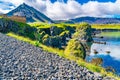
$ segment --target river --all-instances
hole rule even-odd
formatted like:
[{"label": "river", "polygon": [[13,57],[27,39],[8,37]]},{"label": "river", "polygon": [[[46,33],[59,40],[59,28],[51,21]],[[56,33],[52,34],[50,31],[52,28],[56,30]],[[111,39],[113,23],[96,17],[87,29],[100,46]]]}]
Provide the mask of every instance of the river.
[{"label": "river", "polygon": [[[102,58],[103,60],[103,62],[101,66],[105,68],[110,67],[111,67],[115,70],[115,74],[119,75],[120,77],[120,32],[103,32],[99,34],[96,35],[99,37],[95,38],[94,37],[94,41],[101,42],[106,42],[106,44],[103,44],[93,43],[91,47],[90,54],[90,55],[85,58],[87,59],[85,60],[90,61],[94,58]],[[94,54],[95,49],[98,53],[99,54]],[[102,37],[100,39],[100,36],[104,36]]]}]

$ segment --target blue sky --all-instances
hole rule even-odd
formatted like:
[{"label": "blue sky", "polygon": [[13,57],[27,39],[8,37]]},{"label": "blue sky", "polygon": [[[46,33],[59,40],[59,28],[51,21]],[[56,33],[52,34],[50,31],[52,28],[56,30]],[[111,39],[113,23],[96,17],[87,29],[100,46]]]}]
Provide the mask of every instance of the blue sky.
[{"label": "blue sky", "polygon": [[118,17],[119,14],[120,16],[120,0],[50,0],[52,1],[48,0],[0,0],[0,13],[5,13],[9,12],[9,11],[14,9],[18,6],[24,2],[25,3],[33,7],[39,11],[43,13],[49,17],[53,19],[67,19],[79,17],[86,16],[100,17],[113,16]]},{"label": "blue sky", "polygon": [[[117,0],[75,0],[78,2],[82,4],[86,3],[90,1],[94,1],[103,2],[115,2]],[[56,2],[58,0],[51,0],[51,2]],[[67,2],[67,0],[64,0],[62,1]]]}]

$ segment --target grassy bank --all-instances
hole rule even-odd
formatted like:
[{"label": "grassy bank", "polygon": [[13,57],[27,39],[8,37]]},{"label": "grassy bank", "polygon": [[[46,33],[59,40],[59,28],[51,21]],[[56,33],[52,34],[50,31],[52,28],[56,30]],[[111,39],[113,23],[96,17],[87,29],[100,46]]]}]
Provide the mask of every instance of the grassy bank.
[{"label": "grassy bank", "polygon": [[92,24],[92,28],[99,29],[120,29],[120,24]]},{"label": "grassy bank", "polygon": [[[80,23],[76,24],[67,24],[63,23],[57,24],[51,24],[39,22],[35,22],[33,23],[27,23],[30,25],[37,28],[50,28],[52,26],[63,27],[68,26],[75,27],[73,26],[78,26],[79,24]],[[120,24],[91,24],[91,27],[95,29],[120,29]]]},{"label": "grassy bank", "polygon": [[67,57],[64,53],[64,50],[61,50],[57,48],[54,48],[46,46],[40,43],[37,42],[39,41],[34,41],[28,38],[14,34],[15,33],[7,33],[7,35],[17,39],[23,41],[27,42],[35,46],[40,47],[44,50],[48,52],[54,53],[59,55],[60,56],[70,60],[74,61],[79,65],[85,67],[90,70],[94,72],[98,72],[102,74],[104,76],[109,76],[114,77],[118,80],[119,80],[120,80],[120,79],[117,78],[117,76],[116,78],[113,73],[109,73],[105,71],[105,69],[99,66],[96,66],[90,63],[88,63],[83,60],[82,59],[67,55]]},{"label": "grassy bank", "polygon": [[74,26],[79,25],[77,24],[68,24],[62,23],[56,24],[52,23],[51,25],[51,23],[47,24],[49,23],[38,22],[34,22],[32,23],[27,23],[31,26],[37,28],[50,28],[52,26],[62,27],[69,26],[73,27]]},{"label": "grassy bank", "polygon": [[118,31],[119,32],[116,31],[114,32],[103,32],[99,34],[101,36],[114,38],[120,38],[120,32]]}]

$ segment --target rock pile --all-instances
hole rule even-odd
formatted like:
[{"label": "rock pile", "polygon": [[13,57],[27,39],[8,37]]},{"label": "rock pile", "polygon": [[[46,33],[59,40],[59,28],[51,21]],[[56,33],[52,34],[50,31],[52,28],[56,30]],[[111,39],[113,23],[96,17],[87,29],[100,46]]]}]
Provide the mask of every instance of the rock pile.
[{"label": "rock pile", "polygon": [[103,77],[99,74],[97,74],[86,69],[86,68],[79,66],[74,62],[68,60],[60,57],[54,54],[43,51],[41,48],[35,47],[27,43],[20,41],[19,41],[15,39],[4,35],[0,33],[0,80],[36,80],[114,80],[114,79],[106,77]]}]

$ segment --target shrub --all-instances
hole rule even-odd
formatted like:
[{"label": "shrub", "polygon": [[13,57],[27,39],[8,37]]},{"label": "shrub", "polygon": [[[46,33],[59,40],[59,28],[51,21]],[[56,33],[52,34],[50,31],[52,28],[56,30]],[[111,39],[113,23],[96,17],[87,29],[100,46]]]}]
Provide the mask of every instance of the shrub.
[{"label": "shrub", "polygon": [[65,46],[66,42],[66,38],[69,37],[70,37],[70,32],[69,31],[65,31],[63,32],[59,35],[61,39],[61,41]]},{"label": "shrub", "polygon": [[63,30],[63,28],[59,28],[55,26],[53,26],[50,28],[50,32],[51,36],[55,36],[60,34]]},{"label": "shrub", "polygon": [[24,26],[22,30],[23,32],[23,36],[30,37],[28,38],[35,39],[35,35],[34,34],[37,30],[36,29],[29,26]]},{"label": "shrub", "polygon": [[40,32],[35,33],[36,40],[38,40],[40,42],[44,41],[42,39],[46,34],[43,30],[42,32],[38,33]]},{"label": "shrub", "polygon": [[39,42],[37,40],[35,43],[36,48],[37,47],[39,47]]},{"label": "shrub", "polygon": [[48,46],[50,45],[50,41],[49,43],[50,39],[50,36],[48,34],[44,35],[44,37],[42,39],[42,43]]},{"label": "shrub", "polygon": [[67,26],[66,25],[65,30],[71,31],[69,32],[71,33],[75,33],[75,27]]},{"label": "shrub", "polygon": [[61,38],[58,36],[52,36],[51,35],[50,39],[49,43],[50,41],[50,46],[55,47],[59,47],[60,49],[61,45]]},{"label": "shrub", "polygon": [[69,55],[82,58],[83,59],[85,59],[86,55],[86,52],[83,45],[77,40],[75,39],[71,39],[68,43],[68,44],[65,50],[65,54],[68,55]]}]

